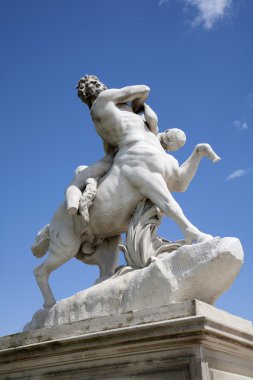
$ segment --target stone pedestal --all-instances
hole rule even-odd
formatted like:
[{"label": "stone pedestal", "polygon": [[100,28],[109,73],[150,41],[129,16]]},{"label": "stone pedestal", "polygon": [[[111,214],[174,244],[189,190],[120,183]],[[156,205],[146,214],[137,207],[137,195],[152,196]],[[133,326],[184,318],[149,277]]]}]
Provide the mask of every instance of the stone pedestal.
[{"label": "stone pedestal", "polygon": [[50,328],[44,328],[0,338],[0,379],[93,379],[139,379],[198,380],[202,379],[215,380],[240,380],[253,379],[253,328],[250,322],[217,309],[202,302],[194,300],[182,302],[154,308],[147,308],[140,311],[127,312],[122,314],[95,318],[57,326]]}]

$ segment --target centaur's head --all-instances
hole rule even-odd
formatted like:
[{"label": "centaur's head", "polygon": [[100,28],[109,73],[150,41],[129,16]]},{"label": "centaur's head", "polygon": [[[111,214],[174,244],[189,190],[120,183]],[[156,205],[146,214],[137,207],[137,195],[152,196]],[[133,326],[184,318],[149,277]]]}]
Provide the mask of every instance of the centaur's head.
[{"label": "centaur's head", "polygon": [[88,105],[89,108],[91,108],[93,103],[101,92],[107,89],[107,88],[96,76],[92,75],[86,75],[80,79],[77,85],[78,93],[78,95],[83,102]]}]

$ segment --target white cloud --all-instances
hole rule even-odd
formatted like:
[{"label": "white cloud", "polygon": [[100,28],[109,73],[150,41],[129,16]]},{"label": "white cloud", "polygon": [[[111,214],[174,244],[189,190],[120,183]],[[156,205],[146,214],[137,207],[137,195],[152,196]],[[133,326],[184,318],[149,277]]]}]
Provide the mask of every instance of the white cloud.
[{"label": "white cloud", "polygon": [[169,2],[171,0],[160,0],[158,5],[161,6],[164,4]]},{"label": "white cloud", "polygon": [[238,169],[236,170],[229,175],[226,179],[228,181],[230,181],[236,178],[242,177],[243,176],[247,174],[247,171],[244,169]]},{"label": "white cloud", "polygon": [[235,120],[234,123],[233,123],[236,128],[243,131],[243,130],[247,130],[249,127],[247,123],[248,122],[237,120]]},{"label": "white cloud", "polygon": [[232,4],[232,0],[184,0],[186,4],[197,8],[197,17],[193,20],[192,25],[195,26],[202,25],[206,29],[211,29],[216,22],[221,19],[227,14],[230,9]]}]

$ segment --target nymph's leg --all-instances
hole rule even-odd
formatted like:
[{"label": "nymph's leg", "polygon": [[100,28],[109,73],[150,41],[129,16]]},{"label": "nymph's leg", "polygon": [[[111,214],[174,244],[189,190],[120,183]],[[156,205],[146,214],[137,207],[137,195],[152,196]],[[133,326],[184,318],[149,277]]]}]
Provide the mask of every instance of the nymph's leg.
[{"label": "nymph's leg", "polygon": [[86,188],[86,182],[88,178],[99,178],[106,174],[109,170],[113,162],[114,154],[112,153],[108,154],[100,160],[90,166],[80,166],[76,169],[74,178],[71,183],[66,190],[66,196],[67,208],[70,215],[75,215],[77,212],[79,207],[79,203],[82,195],[82,191]]},{"label": "nymph's leg", "polygon": [[82,193],[78,187],[74,185],[71,185],[67,188],[66,193],[66,199],[67,207],[69,215],[74,215],[77,213],[79,206],[80,200],[82,196]]}]

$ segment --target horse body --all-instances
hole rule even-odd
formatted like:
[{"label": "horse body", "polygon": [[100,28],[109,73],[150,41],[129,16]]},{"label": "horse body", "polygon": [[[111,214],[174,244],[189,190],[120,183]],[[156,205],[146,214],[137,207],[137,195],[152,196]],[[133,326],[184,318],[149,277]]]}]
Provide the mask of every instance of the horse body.
[{"label": "horse body", "polygon": [[[183,190],[188,186],[197,169],[200,160],[204,155],[216,162],[217,156],[208,144],[199,144],[186,162],[180,168],[176,159],[164,151],[157,139],[157,144],[149,144],[147,140],[125,147],[116,154],[111,169],[99,182],[95,199],[89,210],[90,222],[88,223],[79,215],[69,215],[65,201],[60,207],[55,214],[48,228],[49,255],[45,262],[34,269],[35,276],[44,298],[44,307],[51,307],[55,302],[48,280],[49,274],[58,267],[75,256],[86,263],[99,265],[101,277],[111,276],[116,267],[119,252],[118,245],[120,241],[120,234],[126,232],[131,218],[139,202],[144,198],[148,198],[145,194],[145,181],[147,181],[147,187],[154,186],[155,190],[159,191],[159,178],[162,177],[169,191],[176,191],[178,184],[184,183]],[[196,230],[196,236],[206,238],[211,237]],[[142,186],[140,191],[138,185],[139,177]],[[151,199],[156,206],[162,207]],[[82,249],[83,256],[79,254]]]},{"label": "horse body", "polygon": [[[134,210],[140,201],[145,197],[135,185],[138,176],[135,172],[136,168],[140,166],[140,163],[146,163],[144,170],[148,170],[149,174],[148,179],[155,181],[155,174],[157,173],[163,176],[169,190],[174,191],[177,168],[179,167],[177,160],[162,149],[157,139],[157,145],[153,146],[147,141],[139,142],[123,149],[116,154],[113,165],[107,174],[101,180],[99,184],[94,202],[90,209],[90,227],[95,235],[114,236],[119,233],[127,232],[128,226]],[[126,163],[132,168],[129,179],[129,174],[125,172]]]}]

